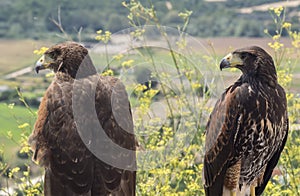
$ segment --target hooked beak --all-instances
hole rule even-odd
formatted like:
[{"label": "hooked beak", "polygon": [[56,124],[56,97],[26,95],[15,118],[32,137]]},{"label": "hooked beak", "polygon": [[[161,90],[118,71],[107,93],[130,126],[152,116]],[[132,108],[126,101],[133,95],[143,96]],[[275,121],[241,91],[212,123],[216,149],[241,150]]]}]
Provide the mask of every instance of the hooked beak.
[{"label": "hooked beak", "polygon": [[221,60],[220,65],[220,69],[223,70],[221,69],[236,67],[238,65],[243,65],[243,62],[237,54],[230,53],[227,55]]},{"label": "hooked beak", "polygon": [[47,69],[51,63],[46,61],[46,57],[44,54],[36,63],[35,69],[36,73],[39,73],[40,70]]}]

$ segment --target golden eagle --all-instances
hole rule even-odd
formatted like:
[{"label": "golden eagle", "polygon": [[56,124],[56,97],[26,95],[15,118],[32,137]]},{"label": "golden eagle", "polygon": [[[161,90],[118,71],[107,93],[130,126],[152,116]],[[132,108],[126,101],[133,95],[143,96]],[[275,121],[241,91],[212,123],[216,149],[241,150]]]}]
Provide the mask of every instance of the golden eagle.
[{"label": "golden eagle", "polygon": [[220,69],[236,67],[241,70],[242,74],[236,82],[227,88],[215,105],[207,124],[206,131],[205,153],[204,164],[204,184],[206,195],[211,196],[218,196],[227,194],[234,195],[242,195],[249,194],[249,190],[251,196],[260,195],[264,190],[278,161],[287,139],[288,131],[288,123],[287,104],[285,91],[278,83],[276,71],[272,58],[266,51],[261,48],[256,46],[252,46],[236,50],[223,58],[220,64]]},{"label": "golden eagle", "polygon": [[36,71],[47,68],[55,71],[55,77],[45,93],[40,105],[36,122],[29,141],[34,152],[33,159],[45,168],[45,176],[44,189],[45,195],[73,195],[123,195],[130,196],[135,195],[136,173],[136,156],[135,152],[137,144],[134,134],[132,117],[127,94],[121,82],[117,78],[100,76],[93,65],[86,48],[74,42],[68,42],[51,46],[37,62]]}]

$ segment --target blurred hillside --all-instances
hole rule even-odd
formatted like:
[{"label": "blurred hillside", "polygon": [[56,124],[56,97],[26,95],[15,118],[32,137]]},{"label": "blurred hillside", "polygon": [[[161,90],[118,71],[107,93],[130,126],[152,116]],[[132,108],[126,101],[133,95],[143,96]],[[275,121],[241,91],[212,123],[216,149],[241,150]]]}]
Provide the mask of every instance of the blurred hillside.
[{"label": "blurred hillside", "polygon": [[[57,27],[50,19],[58,20],[58,8],[60,8],[61,18],[63,26],[67,33],[75,36],[82,30],[82,38],[86,40],[93,39],[95,31],[101,29],[116,32],[122,29],[129,27],[127,16],[129,11],[122,6],[122,0],[115,1],[93,0],[71,0],[55,0],[49,1],[43,0],[0,0],[0,38],[25,38],[42,39],[54,37],[60,31]],[[153,1],[156,8],[158,17],[163,25],[175,27],[182,23],[182,19],[178,16],[179,12],[187,10],[193,11],[192,16],[188,30],[188,33],[194,36],[208,37],[225,36],[248,37],[261,37],[265,35],[263,31],[267,26],[270,32],[274,28],[272,18],[268,12],[268,8],[277,5],[275,0],[206,0],[183,0],[179,1],[175,0],[165,1]],[[299,18],[300,0],[294,0],[292,1],[280,1],[280,5],[287,5],[287,20],[297,25],[292,28],[299,29],[300,25]],[[144,3],[147,4],[148,0],[143,0]]]}]

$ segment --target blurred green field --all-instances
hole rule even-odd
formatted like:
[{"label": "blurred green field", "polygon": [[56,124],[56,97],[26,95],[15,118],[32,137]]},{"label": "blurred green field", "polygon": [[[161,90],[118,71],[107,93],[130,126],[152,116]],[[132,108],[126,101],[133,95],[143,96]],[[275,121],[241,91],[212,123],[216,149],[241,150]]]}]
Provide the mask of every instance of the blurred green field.
[{"label": "blurred green field", "polygon": [[[6,131],[12,131],[12,133],[17,134],[19,131],[18,126],[23,124],[26,122],[30,124],[31,124],[34,122],[34,118],[32,114],[28,111],[28,109],[22,106],[13,106],[13,108],[10,108],[7,104],[3,103],[0,103],[0,136],[3,136],[3,132]],[[35,111],[37,110],[33,108],[34,112]]]},{"label": "blurred green field", "polygon": [[[4,148],[4,152],[5,152],[4,156],[10,159],[10,158],[15,156],[15,152],[19,149],[17,143],[20,139],[21,138],[21,134],[23,133],[27,135],[31,132],[35,119],[34,115],[29,112],[25,107],[19,106],[15,106],[12,108],[8,106],[8,105],[4,103],[0,103],[0,147]],[[24,127],[24,123],[29,123],[27,124],[29,125]],[[9,135],[11,135],[12,139],[9,139]],[[32,108],[35,113],[36,109]]]},{"label": "blurred green field", "polygon": [[[49,47],[49,46],[53,45],[47,42],[30,40],[0,40],[0,50],[2,51],[0,55],[0,85],[7,85],[13,88],[18,87],[25,91],[24,95],[28,96],[30,93],[30,97],[34,96],[38,97],[42,95],[52,78],[45,78],[44,74],[36,75],[35,73],[31,73],[8,80],[4,79],[5,74],[10,73],[17,70],[34,64],[34,62],[40,57],[32,52],[43,46]],[[13,146],[13,144],[6,136],[8,131],[11,131],[17,141],[20,137],[21,130],[17,127],[26,122],[33,126],[34,118],[25,107],[19,106],[15,106],[13,110],[9,109],[6,105],[0,102],[0,142],[6,146]],[[240,42],[245,44],[256,43],[265,46],[269,39],[225,38],[216,38],[205,40],[208,42],[214,43],[213,45],[215,53],[214,55],[218,58],[230,51],[229,48],[237,48]],[[165,50],[152,49],[150,52],[155,52],[155,61],[158,63],[173,64],[172,59],[169,53]],[[135,54],[127,54],[120,60],[115,60],[109,63],[114,67],[121,66],[122,62],[133,59],[135,65],[143,64],[143,59]],[[106,56],[103,54],[98,54],[92,53],[91,56],[97,68],[104,69],[107,64]],[[299,77],[300,70],[300,66],[296,65],[294,68],[295,77],[291,87],[294,92],[300,92],[300,81]],[[109,55],[107,59],[111,60],[113,59],[113,55]],[[139,52],[143,53],[148,52],[142,49]],[[27,127],[28,131],[31,131],[32,127]],[[196,55],[193,60],[198,58]]]}]

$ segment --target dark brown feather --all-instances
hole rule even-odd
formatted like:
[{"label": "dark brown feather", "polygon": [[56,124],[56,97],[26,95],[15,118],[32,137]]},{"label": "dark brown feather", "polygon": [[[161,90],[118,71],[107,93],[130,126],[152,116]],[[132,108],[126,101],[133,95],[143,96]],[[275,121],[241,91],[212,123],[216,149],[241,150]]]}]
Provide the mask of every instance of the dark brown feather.
[{"label": "dark brown feather", "polygon": [[[278,162],[280,157],[280,155],[282,151],[283,150],[287,140],[288,134],[286,134],[284,139],[281,144],[280,149],[277,150],[272,157],[269,162],[264,173],[263,174],[263,179],[262,183],[258,185],[255,189],[255,195],[259,196],[260,195],[262,194],[264,190],[267,185],[267,184],[270,179],[274,169]],[[288,126],[287,128],[288,131]],[[287,124],[288,125],[288,121]]]},{"label": "dark brown feather", "polygon": [[[41,154],[41,162],[45,162],[46,171],[45,180],[45,195],[77,195],[81,194],[94,195],[135,195],[135,174],[136,164],[135,151],[137,143],[135,139],[131,112],[127,94],[125,88],[118,79],[110,77],[101,77],[95,73],[95,69],[90,59],[87,54],[87,50],[78,44],[72,43],[67,43],[54,46],[45,53],[56,57],[56,62],[51,65],[56,73],[55,78],[47,90],[40,106],[37,120],[30,141],[38,153]],[[111,150],[111,143],[128,150],[119,152]],[[112,164],[104,160],[106,159],[115,161]],[[115,118],[119,116],[119,120]]]},{"label": "dark brown feather", "polygon": [[237,133],[238,125],[238,120],[241,113],[233,111],[241,111],[240,105],[238,99],[239,99],[238,94],[239,89],[232,89],[235,87],[231,87],[223,94],[221,99],[217,102],[215,107],[210,117],[206,130],[206,141],[205,146],[206,150],[204,162],[204,172],[206,195],[222,195],[224,180],[226,171],[229,166],[229,164],[233,157],[234,149],[234,140]]},{"label": "dark brown feather", "polygon": [[[205,194],[211,196],[223,194],[223,186],[230,190],[234,190],[237,187],[255,185],[256,180],[262,176],[262,181],[260,181],[256,188],[256,195],[262,193],[271,176],[272,172],[278,161],[287,139],[288,127],[287,104],[284,89],[278,84],[276,72],[272,58],[261,48],[255,46],[236,50],[232,54],[242,59],[242,63],[235,59],[234,62],[239,62],[236,67],[242,70],[243,74],[233,85],[229,87],[216,104],[206,128],[206,149],[204,162]],[[227,56],[222,62],[222,67],[229,67],[229,63],[225,62],[232,57]]]}]

